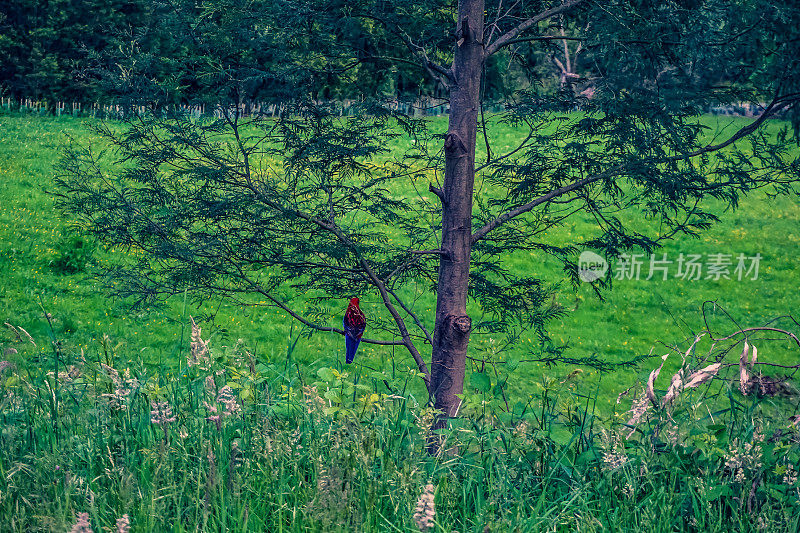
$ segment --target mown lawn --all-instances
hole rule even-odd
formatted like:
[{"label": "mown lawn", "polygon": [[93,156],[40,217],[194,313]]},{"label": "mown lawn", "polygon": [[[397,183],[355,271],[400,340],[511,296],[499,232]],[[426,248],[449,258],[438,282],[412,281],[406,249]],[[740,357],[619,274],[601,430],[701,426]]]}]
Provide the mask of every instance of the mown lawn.
[{"label": "mown lawn", "polygon": [[[160,309],[129,312],[123,302],[111,301],[84,272],[64,273],[58,263],[76,247],[70,223],[54,211],[53,185],[54,165],[68,136],[83,144],[93,139],[86,119],[1,115],[0,120],[0,270],[4,275],[0,288],[0,319],[28,330],[39,346],[14,345],[22,357],[48,348],[49,326],[44,313],[51,313],[55,338],[75,350],[98,351],[104,334],[124,359],[141,360],[161,368],[172,367],[186,354],[188,315],[199,317],[217,344],[233,345],[241,337],[265,361],[283,357],[289,343],[301,333],[282,312],[260,308],[244,308],[212,300],[199,306],[177,299]],[[703,327],[701,304],[714,299],[742,327],[761,325],[773,318],[795,312],[800,301],[797,253],[800,242],[800,204],[797,197],[771,198],[762,190],[743,200],[737,211],[716,210],[722,222],[696,239],[680,237],[666,243],[657,254],[671,260],[668,280],[646,280],[649,258],[643,258],[642,280],[619,280],[602,301],[585,285],[574,291],[565,283],[557,298],[569,311],[566,317],[551,324],[550,331],[555,344],[569,344],[566,354],[573,357],[597,356],[615,363],[652,352],[658,356],[668,351],[661,344],[681,343]],[[692,281],[675,277],[679,254],[731,254],[735,266],[737,255],[761,256],[758,279],[701,279]],[[299,340],[293,355],[307,365],[336,366],[343,358],[339,337],[316,334]],[[645,365],[637,372],[629,369],[601,379],[600,402],[603,410],[611,406],[620,391],[646,376],[653,365]],[[521,365],[510,385],[512,393],[523,397],[543,373],[565,375],[572,367],[547,370],[539,364]],[[372,368],[409,365],[406,354],[368,345],[361,348],[359,360]],[[546,278],[558,279],[560,266],[543,257],[514,256],[508,264],[515,269],[540,273]],[[591,221],[578,218],[547,236],[556,245],[592,231]],[[507,125],[493,124],[489,130],[497,151],[512,144],[519,134]],[[760,359],[784,363],[795,362],[796,355],[776,344],[760,353]],[[513,347],[510,357],[523,360],[539,341],[532,334]],[[491,350],[497,339],[476,335],[470,348],[477,359]],[[711,324],[726,334],[736,327],[722,312],[711,313]],[[423,319],[432,322],[433,296],[423,294],[419,304],[430,314]],[[744,119],[706,119],[716,129]],[[589,369],[580,377],[593,389],[597,373]],[[115,253],[99,251],[94,255],[97,261],[112,261]],[[445,128],[445,120],[439,117],[433,127]],[[674,358],[666,367],[673,370],[679,362]],[[377,302],[366,302],[367,313]],[[341,320],[338,316],[330,317],[331,325]]]}]

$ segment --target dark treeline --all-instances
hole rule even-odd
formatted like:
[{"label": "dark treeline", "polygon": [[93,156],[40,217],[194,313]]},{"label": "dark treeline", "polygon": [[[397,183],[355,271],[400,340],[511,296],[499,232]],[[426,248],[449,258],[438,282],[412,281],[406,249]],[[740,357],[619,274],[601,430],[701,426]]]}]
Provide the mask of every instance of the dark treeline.
[{"label": "dark treeline", "polygon": [[133,28],[141,28],[152,12],[148,2],[133,0],[3,0],[0,4],[0,85],[5,97],[37,99],[35,100],[88,102],[104,99],[105,91],[101,83],[100,72],[110,67],[104,60],[113,57],[113,50],[120,46],[126,33],[130,34]]},{"label": "dark treeline", "polygon": [[[200,106],[268,104],[302,96],[320,100],[344,101],[372,97],[412,102],[419,107],[442,106],[447,90],[425,62],[444,64],[452,59],[454,4],[445,0],[425,0],[405,5],[373,0],[0,0],[0,96],[18,101],[24,98],[49,103],[48,109],[57,109],[56,101],[94,105]],[[607,60],[597,61],[611,42],[592,37],[594,21],[579,13],[569,18],[555,17],[532,39],[522,39],[486,60],[481,90],[484,102],[510,102],[521,88],[526,92],[553,95],[566,90],[565,101],[580,95],[592,96],[595,84],[609,67]],[[740,1],[709,8],[706,14],[737,39],[723,46],[697,42],[702,51],[681,65],[706,87],[726,88],[726,103],[764,101],[751,69],[727,68],[722,65],[768,62],[772,40],[757,33],[764,24],[762,11],[738,9]],[[674,68],[659,73],[649,82],[668,91]],[[787,23],[779,12],[771,12],[769,26],[779,34]],[[666,55],[672,46],[667,39],[659,46]],[[493,13],[503,7],[501,3],[486,6]],[[737,55],[737,62],[720,54]]]},{"label": "dark treeline", "polygon": [[[210,2],[190,0],[1,0],[0,5],[0,96],[17,100],[118,104],[134,98],[138,103],[181,104],[260,102],[298,96],[298,89],[316,99],[343,100],[377,96],[411,101],[423,97],[429,102],[446,93],[432,75],[417,65],[397,59],[407,55],[407,36],[392,32],[392,18],[408,14],[382,12],[380,3],[360,6],[372,14],[367,17],[342,18],[333,25],[327,20],[324,31],[315,26],[314,2],[288,3],[281,0],[225,0]],[[581,71],[581,50],[571,41],[554,40],[551,47],[530,47],[523,43],[511,52],[526,59],[509,71],[507,54],[500,54],[487,65],[484,92],[489,99],[501,100],[520,85],[530,85],[530,70],[545,90],[554,89]],[[415,42],[449,43],[452,37],[446,30],[454,8],[443,2],[429,2],[418,7]],[[348,7],[346,3],[330,2],[317,6],[334,13]]]},{"label": "dark treeline", "polygon": [[[287,34],[308,20],[308,13],[295,12],[275,0],[249,2],[233,1],[212,2],[141,0],[3,0],[0,4],[0,94],[6,98],[48,101],[115,103],[131,97],[172,104],[211,100],[215,103],[262,100],[296,95],[295,88],[301,85],[316,98],[347,99],[366,95],[435,96],[436,88],[416,67],[391,64],[377,57],[393,55],[378,28],[342,26],[322,40],[311,41]],[[359,58],[338,56],[335,49],[346,41],[358,43]],[[340,75],[346,71],[347,84]],[[349,64],[358,58],[359,66]]]}]

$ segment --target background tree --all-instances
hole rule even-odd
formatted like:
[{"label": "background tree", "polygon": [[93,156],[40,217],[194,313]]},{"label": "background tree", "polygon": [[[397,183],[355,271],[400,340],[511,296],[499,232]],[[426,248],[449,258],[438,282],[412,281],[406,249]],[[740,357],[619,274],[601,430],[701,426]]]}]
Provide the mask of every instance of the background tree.
[{"label": "background tree", "polygon": [[5,89],[5,96],[48,100],[95,101],[105,98],[96,71],[103,66],[100,54],[119,43],[119,34],[132,33],[146,21],[151,12],[148,3],[141,0],[60,0],[39,1],[21,0],[0,2],[0,88]]},{"label": "background tree", "polygon": [[[511,343],[519,332],[534,329],[547,349],[546,321],[562,312],[550,297],[552,287],[535,272],[517,271],[503,258],[520,253],[548,255],[563,263],[565,279],[577,282],[575,255],[584,246],[613,257],[636,246],[648,252],[678,233],[694,234],[716,220],[707,207],[711,199],[735,207],[741,195],[765,186],[775,193],[795,192],[799,166],[787,151],[792,137],[785,127],[775,139],[762,131],[771,117],[797,117],[800,12],[791,2],[770,2],[768,8],[754,2],[647,2],[568,0],[562,3],[460,0],[457,6],[448,3],[330,2],[237,3],[198,5],[197,26],[186,30],[188,47],[197,59],[191,79],[207,81],[202,97],[220,102],[217,119],[207,121],[161,112],[132,117],[125,130],[100,129],[115,149],[104,156],[84,146],[68,151],[61,178],[63,208],[79,216],[107,245],[131,247],[138,252],[106,272],[121,294],[153,300],[188,291],[199,297],[222,294],[252,304],[251,292],[315,330],[343,333],[336,325],[348,297],[373,295],[367,342],[403,346],[414,360],[438,409],[447,417],[458,414],[471,332],[506,332]],[[450,109],[448,130],[443,134],[379,105],[366,104],[357,117],[340,118],[338,108],[313,103],[323,78],[374,95],[373,66],[417,64],[429,83],[445,87]],[[244,115],[235,94],[254,79],[280,79],[296,92],[279,119],[259,112]],[[760,116],[736,130],[712,137],[697,119],[709,106],[745,100],[764,104]],[[542,92],[541,59],[566,42],[573,59],[580,45],[580,68],[553,92]],[[577,215],[595,221],[595,232],[566,245],[548,241],[548,232]],[[486,130],[488,120],[508,120],[524,131],[516,147],[499,154]],[[499,63],[513,64],[492,87],[505,98],[506,113],[489,117],[484,111],[488,72],[500,73]],[[436,314],[426,315],[415,302],[420,292],[436,291]],[[402,159],[387,147],[400,132],[412,141]],[[313,305],[304,310],[290,306],[292,291],[304,291]],[[127,81],[143,78],[141,96],[162,86],[132,72]],[[481,310],[481,320],[473,322],[467,311],[469,299]],[[420,346],[430,343],[430,367]]]}]

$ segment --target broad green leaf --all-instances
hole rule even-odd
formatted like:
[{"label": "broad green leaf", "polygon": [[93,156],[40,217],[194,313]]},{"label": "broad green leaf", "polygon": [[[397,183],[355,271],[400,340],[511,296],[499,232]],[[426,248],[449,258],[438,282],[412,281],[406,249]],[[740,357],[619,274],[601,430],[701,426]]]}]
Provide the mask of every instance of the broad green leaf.
[{"label": "broad green leaf", "polygon": [[483,393],[488,392],[491,388],[491,380],[489,376],[485,373],[481,372],[473,372],[470,377],[470,385],[474,388]]}]

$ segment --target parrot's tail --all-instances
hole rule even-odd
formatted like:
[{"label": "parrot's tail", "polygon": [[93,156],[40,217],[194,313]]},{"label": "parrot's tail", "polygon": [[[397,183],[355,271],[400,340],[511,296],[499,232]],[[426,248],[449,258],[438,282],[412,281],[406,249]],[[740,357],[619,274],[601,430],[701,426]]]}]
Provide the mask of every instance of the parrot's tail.
[{"label": "parrot's tail", "polygon": [[360,339],[355,339],[349,336],[350,335],[345,335],[346,345],[346,363],[350,365],[353,361],[357,350],[360,343]]}]

